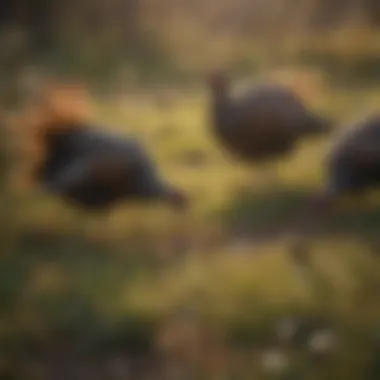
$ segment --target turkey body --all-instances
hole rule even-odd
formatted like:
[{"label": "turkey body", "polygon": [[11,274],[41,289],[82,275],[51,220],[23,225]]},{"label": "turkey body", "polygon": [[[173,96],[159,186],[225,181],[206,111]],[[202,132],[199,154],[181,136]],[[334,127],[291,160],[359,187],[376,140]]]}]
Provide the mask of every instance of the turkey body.
[{"label": "turkey body", "polygon": [[337,142],[333,147],[326,163],[327,171],[326,191],[328,196],[335,196],[346,193],[354,194],[358,194],[371,188],[380,185],[380,115],[375,114],[367,117],[352,126]]},{"label": "turkey body", "polygon": [[70,202],[87,209],[98,210],[106,209],[123,200],[143,201],[156,200],[160,198],[175,198],[178,193],[160,178],[152,162],[142,147],[134,138],[124,138],[84,125],[80,125],[75,128],[62,128],[62,132],[56,132],[45,136],[46,156],[36,175],[38,181],[47,189]]},{"label": "turkey body", "polygon": [[298,225],[299,240],[292,251],[293,258],[299,263],[308,263],[308,258],[310,253],[308,240],[322,224],[326,215],[333,212],[334,206],[341,196],[349,195],[358,197],[367,191],[380,185],[380,115],[372,114],[353,124],[349,128],[345,128],[343,134],[338,137],[325,161],[326,177],[324,188],[321,192],[312,196],[311,203]]},{"label": "turkey body", "polygon": [[257,85],[249,91],[238,97],[233,98],[230,94],[226,79],[220,79],[211,84],[212,92],[212,130],[214,135],[224,148],[231,154],[245,161],[259,163],[277,158],[291,152],[294,148],[296,143],[303,137],[327,132],[330,130],[327,121],[307,110],[300,100],[293,92],[286,88],[275,84],[265,84]]}]

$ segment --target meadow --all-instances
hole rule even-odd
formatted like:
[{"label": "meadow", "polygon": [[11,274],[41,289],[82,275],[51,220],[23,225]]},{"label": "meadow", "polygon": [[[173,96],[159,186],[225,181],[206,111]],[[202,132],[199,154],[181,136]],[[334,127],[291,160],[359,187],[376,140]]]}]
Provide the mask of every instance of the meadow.
[{"label": "meadow", "polygon": [[[0,268],[0,303],[3,310],[0,319],[1,353],[0,360],[3,376],[24,379],[72,378],[89,379],[299,379],[379,379],[378,337],[380,306],[378,291],[380,284],[378,228],[380,224],[380,211],[376,192],[357,202],[346,201],[323,225],[311,242],[311,267],[299,269],[290,259],[289,252],[294,237],[288,232],[291,221],[306,204],[308,195],[322,187],[324,176],[324,158],[336,136],[301,142],[294,154],[274,164],[278,177],[274,183],[266,183],[266,168],[244,166],[223,152],[211,134],[207,117],[208,95],[203,86],[188,88],[155,87],[97,99],[96,118],[98,124],[119,133],[138,137],[150,152],[164,175],[189,193],[192,206],[186,217],[179,218],[161,205],[151,206],[122,205],[109,215],[93,217],[83,215],[35,189],[15,188],[17,239],[11,252],[3,256]],[[368,86],[354,89],[329,85],[329,81],[316,81],[313,75],[303,75],[301,80],[291,82],[312,108],[334,119],[338,137],[348,122],[376,107],[380,99],[380,90]]]}]

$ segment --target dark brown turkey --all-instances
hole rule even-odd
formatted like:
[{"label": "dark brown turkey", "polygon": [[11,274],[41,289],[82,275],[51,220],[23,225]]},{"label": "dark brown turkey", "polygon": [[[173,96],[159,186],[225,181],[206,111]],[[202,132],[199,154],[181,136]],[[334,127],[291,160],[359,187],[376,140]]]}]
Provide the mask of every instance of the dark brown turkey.
[{"label": "dark brown turkey", "polygon": [[334,200],[343,195],[360,195],[372,188],[380,185],[380,114],[375,113],[367,116],[351,126],[344,129],[346,130],[333,146],[326,160],[326,180],[325,187],[319,199],[329,203]]},{"label": "dark brown turkey", "polygon": [[87,209],[98,210],[106,209],[122,201],[153,201],[164,200],[179,210],[185,206],[185,196],[161,177],[143,148],[135,139],[117,136],[88,125],[79,125],[59,133],[55,132],[46,139],[46,155],[43,163],[38,170],[36,179],[48,190],[59,195],[72,203]]},{"label": "dark brown turkey", "polygon": [[54,84],[37,99],[26,116],[20,118],[19,123],[33,131],[35,142],[40,148],[40,155],[33,161],[32,178],[52,193],[81,208],[92,211],[108,209],[122,201],[165,201],[180,211],[186,207],[186,195],[164,180],[147,153],[137,140],[131,137],[124,137],[105,131],[105,128],[98,128],[87,120],[88,99],[82,88],[67,84]]},{"label": "dark brown turkey", "polygon": [[277,84],[261,84],[257,85],[247,92],[239,97],[232,97],[229,80],[227,76],[221,72],[212,73],[209,81],[212,97],[212,121],[213,133],[227,151],[237,157],[251,163],[258,163],[271,161],[291,152],[302,137],[322,134],[330,132],[330,123],[325,119],[310,112],[292,90]]},{"label": "dark brown turkey", "polygon": [[380,185],[380,114],[376,113],[365,117],[351,126],[343,129],[343,134],[339,135],[337,141],[334,143],[325,163],[326,177],[323,190],[313,197],[310,206],[299,223],[300,239],[295,250],[296,254],[297,260],[304,260],[308,251],[305,245],[308,239],[322,223],[327,214],[334,211],[334,207],[341,198],[347,195],[357,197],[366,193],[367,191]]}]

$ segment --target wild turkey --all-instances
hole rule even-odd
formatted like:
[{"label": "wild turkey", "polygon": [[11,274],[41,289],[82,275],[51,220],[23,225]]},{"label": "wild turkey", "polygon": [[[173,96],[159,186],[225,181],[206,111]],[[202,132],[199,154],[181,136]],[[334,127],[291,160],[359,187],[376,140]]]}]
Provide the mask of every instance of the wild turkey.
[{"label": "wild turkey", "polygon": [[371,187],[376,186],[380,184],[380,114],[371,114],[349,128],[333,147],[331,152],[327,159],[327,172],[326,187],[324,191],[325,199],[333,199],[342,194],[359,194],[366,191]]},{"label": "wild turkey", "polygon": [[303,104],[296,94],[286,87],[276,84],[259,84],[238,98],[231,98],[229,78],[221,72],[216,72],[211,75],[209,82],[212,98],[212,125],[214,135],[229,153],[249,163],[268,163],[292,151],[301,137],[326,133],[330,131],[330,123],[325,119],[310,112]]},{"label": "wild turkey", "polygon": [[85,125],[77,125],[77,129],[49,136],[47,143],[47,154],[45,163],[41,167],[38,173],[38,180],[48,189],[60,195],[66,199],[84,207],[93,209],[106,208],[124,199],[137,200],[156,200],[161,199],[169,202],[174,206],[179,208],[183,206],[185,199],[182,193],[175,189],[160,178],[152,162],[138,142],[130,137],[122,139],[118,136],[105,133]]},{"label": "wild turkey", "polygon": [[123,200],[144,201],[163,200],[168,202],[177,209],[182,209],[186,204],[186,197],[182,192],[167,183],[158,173],[153,163],[139,143],[134,138],[125,138],[102,131],[87,121],[84,111],[86,103],[82,93],[76,89],[67,85],[55,87],[53,91],[48,92],[44,103],[40,102],[37,108],[39,112],[34,121],[33,128],[37,130],[36,134],[38,142],[43,149],[40,159],[34,166],[34,179],[51,192],[78,206],[87,210],[104,210]]},{"label": "wild turkey", "polygon": [[306,242],[305,237],[310,236],[321,223],[326,214],[331,211],[333,207],[342,196],[349,195],[358,197],[370,189],[380,185],[380,114],[375,113],[368,116],[355,123],[350,128],[345,128],[344,132],[333,145],[325,163],[326,171],[326,177],[324,189],[315,196],[312,197],[312,201],[309,208],[301,219],[300,228],[302,244],[298,243],[295,251],[298,259],[305,260],[305,256],[307,251],[304,243]]}]

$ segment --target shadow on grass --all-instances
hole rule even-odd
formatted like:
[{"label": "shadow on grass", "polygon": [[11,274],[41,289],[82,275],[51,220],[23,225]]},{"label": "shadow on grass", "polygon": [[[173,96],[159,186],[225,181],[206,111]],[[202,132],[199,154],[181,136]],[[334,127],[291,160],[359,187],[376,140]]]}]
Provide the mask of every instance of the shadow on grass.
[{"label": "shadow on grass", "polygon": [[[0,332],[0,355],[3,366],[0,366],[0,378],[30,379],[29,373],[35,362],[40,363],[45,374],[38,378],[47,379],[57,378],[56,371],[64,371],[64,378],[71,378],[83,367],[90,366],[97,371],[105,371],[100,378],[109,378],[107,371],[108,361],[123,355],[128,366],[141,359],[150,361],[153,355],[157,319],[155,315],[151,315],[123,305],[123,296],[129,283],[137,276],[147,275],[146,268],[150,266],[142,260],[138,261],[139,255],[122,256],[113,252],[111,247],[102,247],[77,236],[45,234],[30,231],[22,234],[13,250],[0,258],[0,322],[3,327]],[[72,356],[78,358],[72,363]]]},{"label": "shadow on grass", "polygon": [[110,266],[118,267],[125,277],[132,273],[140,270],[145,271],[153,270],[157,264],[154,256],[152,252],[147,252],[146,249],[132,245],[126,245],[125,242],[119,242],[115,241],[110,243],[102,244],[95,240],[86,238],[75,234],[59,231],[31,230],[27,230],[19,234],[19,239],[14,249],[24,262],[34,263],[47,261],[48,262],[54,262],[71,270],[85,271],[87,266],[92,272],[97,268],[104,268]]},{"label": "shadow on grass", "polygon": [[[290,224],[295,222],[298,216],[307,209],[308,203],[312,194],[311,190],[292,188],[284,188],[282,189],[270,190],[241,195],[231,203],[218,213],[218,217],[223,219],[232,232],[248,234],[253,237],[257,236],[268,235],[269,238],[281,233],[289,228]],[[323,234],[343,234],[357,235],[358,238],[363,237],[375,237],[378,233],[380,226],[380,206],[366,205],[358,200],[355,208],[349,207],[340,207],[331,214],[326,216],[321,222],[317,229]]]},{"label": "shadow on grass", "polygon": [[[126,304],[124,293],[135,273],[141,276],[143,263],[130,261],[121,255],[115,255],[111,246],[106,248],[75,236],[54,235],[44,236],[28,232],[19,241],[18,245],[10,255],[0,257],[0,323],[0,357],[2,361],[0,368],[0,378],[25,380],[35,378],[43,380],[62,379],[152,379],[163,373],[164,357],[169,358],[174,365],[181,365],[181,358],[166,356],[165,348],[160,348],[156,344],[162,331],[162,323],[166,324],[171,305],[165,311],[149,312]],[[184,318],[183,329],[174,322],[167,333],[167,337],[180,338],[193,323],[195,330],[202,333],[203,346],[197,349],[205,356],[212,343],[225,345],[231,361],[241,352],[265,352],[267,348],[281,346],[277,332],[279,324],[289,317],[295,318],[296,329],[285,343],[291,347],[289,356],[291,371],[302,374],[295,365],[309,353],[306,344],[314,330],[326,328],[333,329],[338,322],[329,308],[317,307],[313,308],[291,303],[273,306],[256,298],[254,288],[252,293],[244,293],[244,308],[222,321],[207,316],[199,321]],[[279,202],[276,211],[290,210],[288,197],[288,202]],[[302,197],[293,193],[293,206],[303,204]],[[311,358],[307,363],[308,371],[316,372]],[[31,376],[37,365],[43,373],[35,377]],[[224,330],[213,332],[214,323]],[[242,370],[250,374],[250,368],[243,365]],[[256,202],[264,208],[260,211],[265,212],[264,203]],[[242,209],[249,210],[242,202]],[[272,218],[278,217],[273,211]],[[113,374],[116,365],[117,375]]]}]

